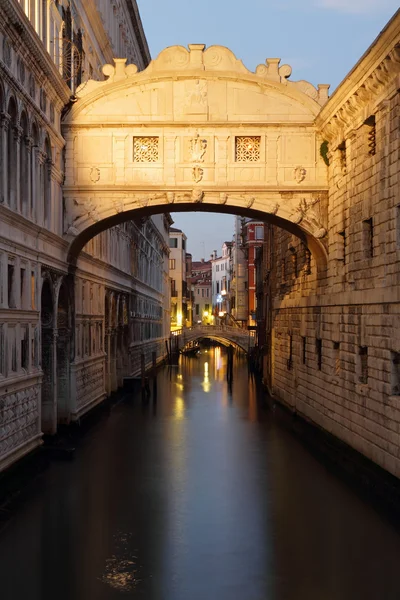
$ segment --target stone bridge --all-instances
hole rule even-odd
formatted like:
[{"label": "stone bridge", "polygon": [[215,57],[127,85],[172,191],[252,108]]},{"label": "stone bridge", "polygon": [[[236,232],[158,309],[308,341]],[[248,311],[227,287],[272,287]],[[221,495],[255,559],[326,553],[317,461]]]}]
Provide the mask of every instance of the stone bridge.
[{"label": "stone bridge", "polygon": [[255,344],[255,337],[254,332],[245,330],[237,327],[224,325],[197,325],[192,327],[178,330],[173,334],[179,337],[179,347],[182,348],[189,343],[202,338],[208,338],[219,342],[225,345],[232,344],[246,352],[253,348]]},{"label": "stone bridge", "polygon": [[316,118],[328,97],[326,84],[316,88],[306,81],[290,81],[291,68],[276,59],[269,59],[252,73],[229,49],[219,46],[207,48],[200,44],[191,44],[188,49],[178,46],[167,48],[142,73],[123,59],[115,59],[115,65],[104,65],[105,81],[90,81],[77,90],[77,100],[63,122],[63,131],[66,141],[66,164],[64,192],[64,234],[69,244],[69,263],[75,263],[83,246],[101,231],[130,219],[171,211],[206,211],[235,214],[265,220],[298,236],[308,246],[323,271],[327,258],[327,168],[320,151],[322,139],[315,125]]}]

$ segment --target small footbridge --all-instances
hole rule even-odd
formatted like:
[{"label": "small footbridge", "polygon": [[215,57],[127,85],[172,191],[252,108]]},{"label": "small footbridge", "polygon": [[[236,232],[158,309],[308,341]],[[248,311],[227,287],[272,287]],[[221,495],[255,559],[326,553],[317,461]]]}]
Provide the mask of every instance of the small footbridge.
[{"label": "small footbridge", "polygon": [[179,348],[183,349],[188,344],[202,338],[207,338],[217,341],[226,346],[233,345],[240,348],[247,353],[254,348],[255,342],[255,338],[254,331],[248,331],[239,327],[224,325],[197,325],[187,328],[182,328],[172,333],[178,338]]}]

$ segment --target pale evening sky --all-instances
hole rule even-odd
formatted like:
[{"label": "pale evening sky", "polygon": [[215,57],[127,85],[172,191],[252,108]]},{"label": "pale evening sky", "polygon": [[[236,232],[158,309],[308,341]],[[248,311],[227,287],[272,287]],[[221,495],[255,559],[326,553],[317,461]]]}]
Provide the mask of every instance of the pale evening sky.
[{"label": "pale evening sky", "polygon": [[[194,43],[215,44],[227,46],[242,60],[247,68],[254,71],[257,65],[263,63],[267,57],[279,57],[293,68],[291,80],[306,79],[315,85],[319,83],[330,83],[332,92],[364,53],[398,8],[399,0],[247,0],[243,2],[234,0],[137,0],[152,56],[156,57],[161,50],[167,46]],[[173,213],[174,226],[183,230],[188,238],[188,251],[192,253],[194,260],[209,256],[214,249],[220,250],[222,243],[232,238],[234,221],[232,216],[206,213]]]}]

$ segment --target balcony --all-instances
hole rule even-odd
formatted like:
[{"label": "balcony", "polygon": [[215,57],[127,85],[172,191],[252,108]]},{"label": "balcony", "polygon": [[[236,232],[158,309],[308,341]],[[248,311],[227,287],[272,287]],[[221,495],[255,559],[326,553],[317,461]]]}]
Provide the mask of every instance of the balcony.
[{"label": "balcony", "polygon": [[178,291],[176,290],[171,290],[171,298],[177,298],[178,296]]}]

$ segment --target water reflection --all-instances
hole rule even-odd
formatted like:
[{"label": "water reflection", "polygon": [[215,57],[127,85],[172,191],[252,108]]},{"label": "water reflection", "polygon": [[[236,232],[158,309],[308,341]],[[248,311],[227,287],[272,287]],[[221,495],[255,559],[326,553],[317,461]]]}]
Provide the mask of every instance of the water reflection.
[{"label": "water reflection", "polygon": [[0,536],[0,566],[1,600],[113,600],[122,596],[155,600],[255,600],[399,600],[398,567],[400,556],[399,535],[307,453],[302,446],[275,422],[273,414],[260,408],[260,396],[254,380],[248,378],[246,362],[235,356],[234,377],[231,394],[226,381],[226,351],[216,348],[195,358],[182,360],[179,369],[166,369],[158,374],[157,414],[142,410],[140,399],[131,399],[112,410],[110,416],[83,438],[74,463],[56,463],[41,477],[28,502],[20,507]]}]

